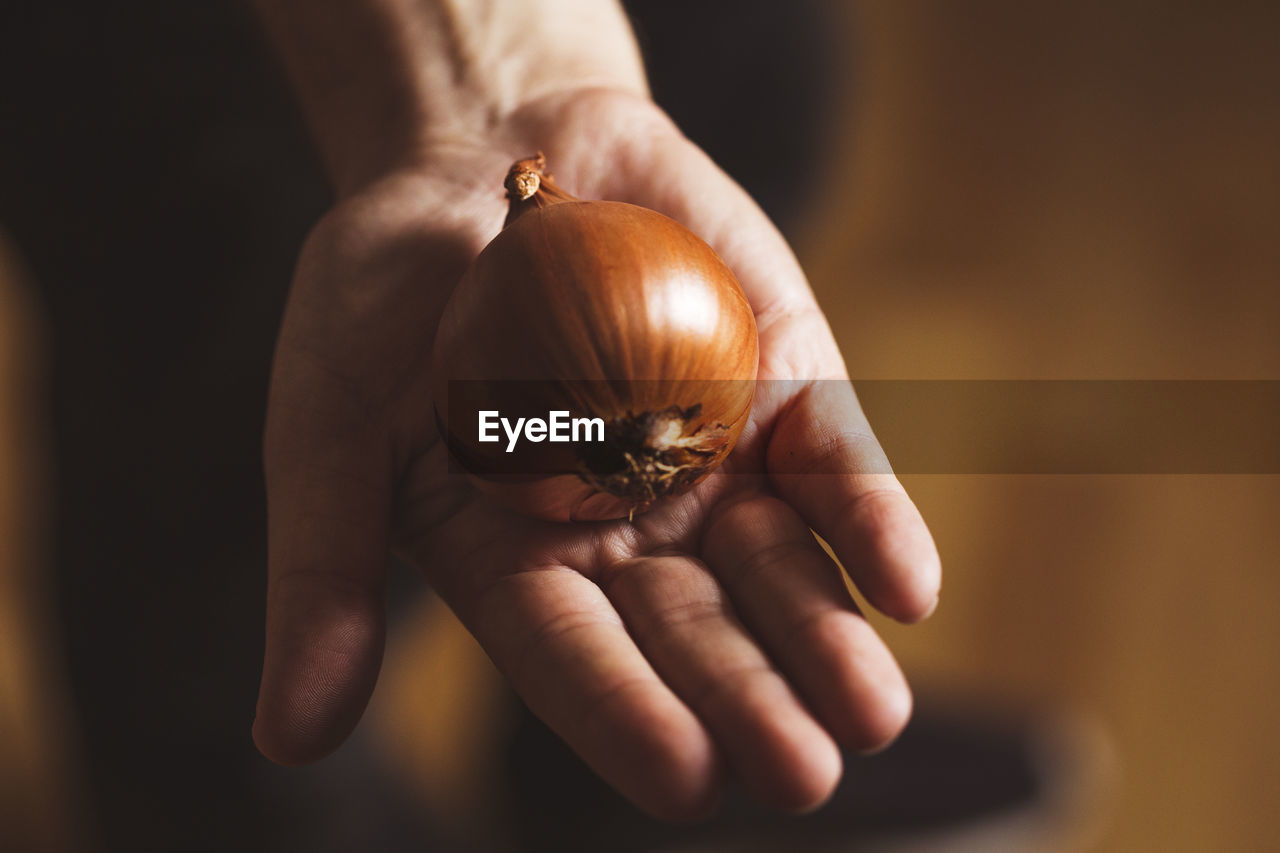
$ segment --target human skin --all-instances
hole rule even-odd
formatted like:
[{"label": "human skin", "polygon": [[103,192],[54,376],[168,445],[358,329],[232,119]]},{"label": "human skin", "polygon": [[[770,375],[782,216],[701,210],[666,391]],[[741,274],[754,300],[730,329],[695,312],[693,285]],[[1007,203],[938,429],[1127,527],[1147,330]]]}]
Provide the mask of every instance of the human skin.
[{"label": "human skin", "polygon": [[[253,738],[266,757],[283,764],[311,763],[338,747],[355,727],[374,688],[384,644],[387,559],[392,550],[420,569],[534,711],[599,774],[642,809],[660,818],[686,821],[710,814],[729,776],[760,801],[789,812],[813,809],[829,798],[842,772],[839,745],[870,751],[891,742],[910,717],[911,691],[889,651],[862,616],[811,529],[823,535],[868,603],[895,619],[911,623],[933,612],[941,581],[938,555],[920,515],[892,474],[856,400],[830,330],[789,247],[748,196],[682,135],[649,98],[638,53],[621,9],[598,0],[256,0],[261,20],[292,79],[338,194],[337,203],[310,233],[299,259],[276,350],[264,442],[269,521],[267,645]],[[499,185],[511,162],[543,150],[559,182],[580,197],[627,201],[669,214],[708,241],[735,272],[755,312],[760,338],[760,376],[763,382],[746,431],[728,464],[690,493],[628,522],[554,524],[520,517],[492,503],[449,467],[431,408],[432,337],[444,305],[462,272],[501,227],[506,208]]]}]

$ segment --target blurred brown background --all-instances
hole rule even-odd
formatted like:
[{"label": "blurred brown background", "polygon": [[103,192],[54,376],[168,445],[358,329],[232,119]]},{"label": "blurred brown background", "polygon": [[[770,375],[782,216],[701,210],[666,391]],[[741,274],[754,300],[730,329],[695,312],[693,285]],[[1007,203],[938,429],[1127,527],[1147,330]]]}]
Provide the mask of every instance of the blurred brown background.
[{"label": "blurred brown background", "polygon": [[[1266,2],[1025,4],[1005,0],[833,3],[824,4],[838,60],[813,163],[818,187],[803,207],[779,190],[768,207],[787,225],[856,379],[1280,379],[1280,7]],[[245,754],[259,633],[256,495],[223,540],[194,539],[184,520],[212,510],[182,493],[235,476],[253,493],[258,404],[275,312],[295,242],[324,195],[260,165],[305,146],[297,131],[261,133],[286,96],[275,88],[271,105],[243,110],[230,130],[180,140],[216,165],[194,177],[210,203],[198,229],[215,232],[266,218],[251,195],[222,189],[225,174],[296,200],[270,250],[247,237],[235,245],[269,256],[228,308],[198,301],[225,276],[226,253],[192,271],[163,305],[187,332],[162,335],[136,363],[203,342],[194,371],[107,393],[134,362],[91,370],[65,354],[50,367],[39,330],[91,336],[95,297],[47,293],[20,272],[25,254],[36,279],[60,275],[57,240],[7,212],[16,250],[5,254],[0,286],[0,839],[53,848],[70,845],[79,828],[115,848],[142,814],[216,848],[216,801],[196,831],[145,783],[194,764],[212,781],[177,784],[173,802],[217,798],[218,786],[307,786],[301,801],[351,796],[368,766],[338,755],[346,787],[325,776],[278,776],[247,758],[231,770],[219,742],[173,741],[168,759],[134,752],[150,714],[228,718],[229,743]],[[956,475],[941,473],[905,477],[940,543],[946,573],[941,609],[927,624],[907,629],[876,619],[918,689],[934,703],[1041,722],[1067,752],[1069,790],[1035,832],[953,838],[920,849],[1272,850],[1279,835],[1280,622],[1271,611],[1280,596],[1280,476]],[[410,802],[456,833],[492,819],[506,698],[486,662],[449,617],[416,592],[398,624],[364,739]],[[174,692],[160,697],[87,670],[86,642],[65,623],[139,595],[130,565],[150,559],[210,580],[183,598],[188,613],[220,608],[245,636],[173,643]],[[173,469],[163,494],[136,510],[150,526],[102,572],[46,571],[53,559],[95,561],[94,506],[123,491],[134,467]],[[182,467],[187,456],[120,425],[131,443],[94,445],[86,436],[112,434],[115,406],[149,413],[154,430],[227,437],[213,459],[249,457],[231,472]],[[6,203],[56,224],[90,215],[40,198],[16,177],[30,166],[7,148]],[[35,31],[84,48],[130,24],[52,18]],[[109,162],[74,162],[70,175],[144,162],[177,183],[181,165],[120,149]],[[257,810],[304,820],[315,809],[262,792]],[[178,638],[184,614],[141,621],[137,630]],[[201,409],[210,387],[239,403],[243,418]],[[145,87],[109,79],[140,112],[152,109]],[[96,491],[74,480],[67,467],[107,477]],[[191,68],[226,65],[210,43]],[[180,230],[165,238],[175,259],[191,249]],[[39,496],[50,489],[63,495],[54,520]],[[45,463],[50,442],[82,454]],[[60,390],[47,405],[38,390],[52,372]],[[201,111],[200,88],[170,118]],[[79,249],[115,264],[108,245]],[[751,159],[726,163],[745,180]],[[55,519],[60,525],[56,547],[45,549]],[[183,32],[209,31],[198,17]]]},{"label": "blurred brown background", "polygon": [[[1280,16],[1274,3],[1035,3],[860,3],[858,73],[825,200],[797,243],[855,378],[1138,379],[1280,378]],[[1273,476],[1075,476],[911,476],[907,483],[938,538],[946,570],[941,608],[927,626],[883,629],[917,685],[945,684],[992,701],[1029,701],[1093,714],[1109,738],[1117,769],[1097,850],[1265,850],[1280,839],[1274,806],[1280,799],[1280,624],[1273,605],[1280,595],[1280,478]]]}]

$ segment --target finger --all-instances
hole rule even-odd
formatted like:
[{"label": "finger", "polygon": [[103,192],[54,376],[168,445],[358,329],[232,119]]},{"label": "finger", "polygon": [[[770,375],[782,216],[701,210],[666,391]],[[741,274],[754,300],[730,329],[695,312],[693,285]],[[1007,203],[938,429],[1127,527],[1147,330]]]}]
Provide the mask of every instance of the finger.
[{"label": "finger", "polygon": [[789,686],[733,614],[718,583],[705,566],[692,558],[669,556],[630,559],[613,565],[598,580],[618,609],[641,650],[662,677],[707,725],[734,770],[757,800],[791,811],[810,810],[827,800],[842,773],[839,752],[829,736],[807,712]]},{"label": "finger", "polygon": [[555,567],[499,576],[467,594],[456,611],[530,708],[598,774],[644,811],[665,820],[689,820],[707,816],[715,808],[721,786],[721,772],[715,746],[701,722],[658,676],[637,648],[618,615],[597,585],[571,569]]},{"label": "finger", "polygon": [[332,391],[332,383],[293,364],[281,358],[271,400],[265,446],[269,541],[266,652],[253,735],[256,743],[265,756],[283,765],[316,761],[337,747],[353,729],[368,702],[380,664],[385,635],[384,597],[391,476],[389,456],[375,429],[369,425],[359,405]]},{"label": "finger", "polygon": [[881,748],[898,736],[910,716],[912,700],[906,680],[886,646],[857,610],[834,564],[817,543],[810,529],[786,503],[768,495],[756,495],[719,506],[708,526],[703,542],[705,555],[732,598],[738,612],[781,669],[800,692],[821,723],[843,745],[862,751]]},{"label": "finger", "polygon": [[941,578],[940,557],[922,517],[893,475],[848,382],[824,380],[805,384],[790,405],[782,408],[770,436],[766,459],[770,477],[777,490],[829,544],[857,587],[876,608],[899,621],[912,622],[928,617],[937,604]]}]

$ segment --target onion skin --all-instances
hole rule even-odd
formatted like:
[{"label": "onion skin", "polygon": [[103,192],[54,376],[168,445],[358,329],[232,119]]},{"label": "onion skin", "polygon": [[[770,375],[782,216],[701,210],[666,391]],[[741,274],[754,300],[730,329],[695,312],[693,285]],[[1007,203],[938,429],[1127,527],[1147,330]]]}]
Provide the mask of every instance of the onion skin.
[{"label": "onion skin", "polygon": [[[620,202],[575,200],[552,183],[540,157],[517,162],[507,180],[512,206],[506,225],[465,274],[442,313],[433,356],[436,414],[451,452],[481,489],[522,514],[558,521],[622,519],[690,489],[724,461],[748,419],[759,358],[754,315],[732,272],[707,244],[679,223],[651,210]],[[605,444],[522,442],[509,454],[506,440],[486,444],[478,441],[478,411],[488,409],[513,418],[567,409],[574,417],[601,417],[605,422]]]}]

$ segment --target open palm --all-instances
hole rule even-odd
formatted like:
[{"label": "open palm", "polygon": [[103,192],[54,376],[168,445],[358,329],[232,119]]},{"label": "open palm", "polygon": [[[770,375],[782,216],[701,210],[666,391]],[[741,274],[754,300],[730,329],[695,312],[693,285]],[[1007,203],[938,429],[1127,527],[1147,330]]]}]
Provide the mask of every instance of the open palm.
[{"label": "open palm", "polygon": [[[875,607],[905,622],[925,617],[937,600],[939,562],[924,523],[889,470],[853,396],[829,330],[787,245],[750,200],[646,100],[599,89],[563,95],[528,105],[485,138],[442,138],[419,158],[344,200],[315,229],[302,253],[278,345],[265,435],[270,543],[267,653],[254,736],[265,755],[287,764],[314,760],[337,746],[353,729],[373,689],[384,643],[386,557],[393,548],[420,568],[532,708],[602,776],[641,807],[666,819],[697,817],[712,808],[726,774],[736,775],[760,800],[792,811],[813,807],[829,796],[842,770],[837,744],[870,750],[895,737],[910,713],[910,694],[896,663],[858,611],[811,528],[828,540],[862,593]],[[439,313],[463,270],[500,227],[505,209],[499,185],[511,161],[543,149],[560,184],[582,197],[629,201],[667,213],[707,240],[735,271],[753,306],[760,334],[761,384],[749,425],[728,464],[690,493],[629,522],[554,524],[519,517],[485,499],[448,465],[432,412],[430,354]]]}]

